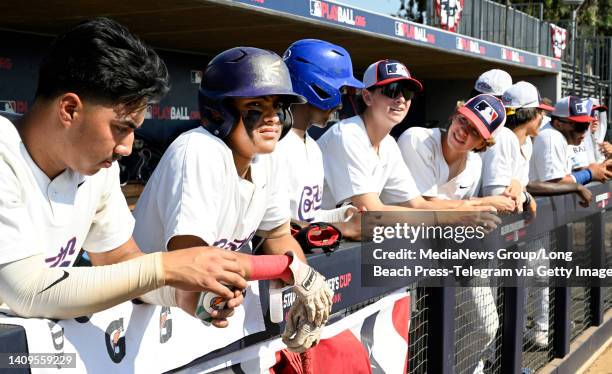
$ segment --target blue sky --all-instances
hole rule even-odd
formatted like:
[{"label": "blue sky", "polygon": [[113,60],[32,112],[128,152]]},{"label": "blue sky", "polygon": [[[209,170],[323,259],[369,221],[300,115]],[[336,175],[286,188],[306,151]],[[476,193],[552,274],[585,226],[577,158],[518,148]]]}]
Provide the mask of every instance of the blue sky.
[{"label": "blue sky", "polygon": [[336,0],[339,2],[343,3],[347,5],[354,6],[367,10],[388,15],[388,14],[395,13],[399,8],[399,0]]}]

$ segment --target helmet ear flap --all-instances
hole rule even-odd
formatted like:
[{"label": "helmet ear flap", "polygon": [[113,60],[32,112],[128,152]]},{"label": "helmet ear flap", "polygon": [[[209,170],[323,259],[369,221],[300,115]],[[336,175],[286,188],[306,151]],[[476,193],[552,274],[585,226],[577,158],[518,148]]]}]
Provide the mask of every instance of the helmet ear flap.
[{"label": "helmet ear flap", "polygon": [[239,118],[238,112],[230,105],[225,102],[227,100],[214,100],[200,94],[199,104],[202,121],[202,125],[210,132],[214,135],[220,138],[225,138],[237,123]]},{"label": "helmet ear flap", "polygon": [[293,116],[291,111],[289,107],[283,107],[281,111],[279,112],[279,116],[280,122],[282,126],[281,134],[279,140],[283,138],[290,130],[293,124]]}]

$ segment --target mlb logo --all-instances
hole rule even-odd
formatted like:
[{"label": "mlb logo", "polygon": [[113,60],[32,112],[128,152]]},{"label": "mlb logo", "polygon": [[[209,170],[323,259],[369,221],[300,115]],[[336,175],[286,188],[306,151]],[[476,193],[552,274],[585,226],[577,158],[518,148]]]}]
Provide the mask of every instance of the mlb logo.
[{"label": "mlb logo", "polygon": [[399,22],[395,22],[395,35],[400,36],[405,36],[403,28],[401,23]]},{"label": "mlb logo", "polygon": [[0,110],[3,111],[11,113],[17,113],[17,105],[16,101],[9,100],[7,101],[0,101]]},{"label": "mlb logo", "polygon": [[483,100],[476,104],[474,108],[478,111],[481,116],[489,125],[498,118],[498,114],[491,105],[486,102],[486,101]]},{"label": "mlb logo", "polygon": [[587,105],[588,107],[588,102],[587,100],[583,100],[575,103],[575,113],[578,114],[588,114],[587,111],[588,113]]},{"label": "mlb logo", "polygon": [[321,1],[319,0],[311,0],[310,3],[310,15],[317,17],[322,17],[322,10]]},{"label": "mlb logo", "polygon": [[397,75],[405,77],[410,78],[410,74],[405,66],[399,63],[390,63],[386,65],[386,71],[388,75]]}]

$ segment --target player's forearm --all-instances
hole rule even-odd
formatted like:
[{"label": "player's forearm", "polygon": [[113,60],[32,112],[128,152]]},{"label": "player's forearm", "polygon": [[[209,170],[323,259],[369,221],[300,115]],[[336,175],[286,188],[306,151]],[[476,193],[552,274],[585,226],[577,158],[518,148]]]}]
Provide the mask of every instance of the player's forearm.
[{"label": "player's forearm", "polygon": [[307,262],[306,258],[300,245],[289,233],[280,237],[274,238],[267,238],[263,244],[263,253],[270,255],[283,255],[290,251],[291,251],[299,258],[304,262]]},{"label": "player's forearm", "polygon": [[578,183],[570,182],[561,182],[563,183],[555,182],[551,182],[531,181],[527,186],[527,191],[531,194],[535,196],[552,196],[565,194],[577,192],[579,187]]},{"label": "player's forearm", "polygon": [[466,202],[459,200],[447,200],[435,199],[427,200],[422,198],[420,199],[415,199],[411,200],[412,206],[413,208],[427,210],[438,210],[457,209],[466,206]]},{"label": "player's forearm", "polygon": [[25,317],[39,317],[65,319],[91,314],[135,298],[164,284],[164,272],[161,253],[153,253],[128,261],[113,265],[92,267],[64,268],[49,268],[45,266],[43,255],[36,255],[0,266],[0,296],[16,314]]}]

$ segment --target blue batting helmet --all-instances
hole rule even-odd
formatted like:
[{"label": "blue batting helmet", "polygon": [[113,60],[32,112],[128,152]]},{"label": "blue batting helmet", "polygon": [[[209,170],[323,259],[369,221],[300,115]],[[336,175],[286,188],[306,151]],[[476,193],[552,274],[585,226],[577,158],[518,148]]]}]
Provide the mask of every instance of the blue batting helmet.
[{"label": "blue batting helmet", "polygon": [[226,99],[231,98],[244,98],[276,95],[280,97],[284,105],[280,115],[283,126],[281,138],[289,131],[292,123],[292,116],[288,106],[294,103],[305,103],[305,99],[293,91],[291,80],[286,66],[281,57],[271,51],[250,47],[235,47],[219,54],[211,60],[204,71],[198,95],[199,107],[203,125],[213,134],[220,138],[226,137],[237,123],[240,115]]},{"label": "blue batting helmet", "polygon": [[352,62],[348,52],[343,48],[328,42],[316,39],[305,39],[294,42],[284,53],[283,58],[290,72],[294,90],[307,99],[308,103],[322,110],[328,110],[341,105],[341,88],[345,86],[357,88],[364,88],[363,84],[353,76]]}]

